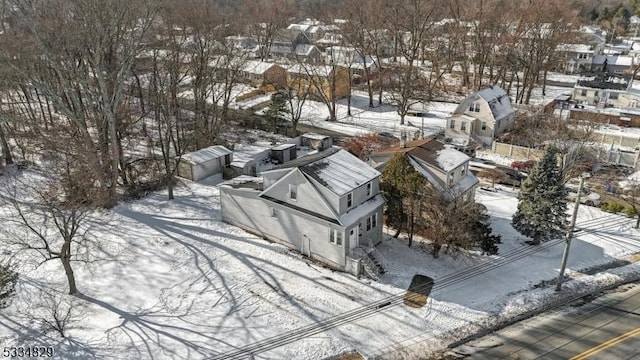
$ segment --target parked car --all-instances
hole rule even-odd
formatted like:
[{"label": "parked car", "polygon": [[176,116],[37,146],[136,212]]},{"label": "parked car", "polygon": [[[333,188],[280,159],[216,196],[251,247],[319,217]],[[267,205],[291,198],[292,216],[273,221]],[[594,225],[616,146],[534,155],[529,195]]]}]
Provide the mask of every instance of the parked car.
[{"label": "parked car", "polygon": [[496,170],[497,169],[503,172],[507,176],[503,179],[498,181],[499,184],[514,186],[519,187],[524,180],[528,177],[522,173],[517,170],[504,166],[496,166]]}]

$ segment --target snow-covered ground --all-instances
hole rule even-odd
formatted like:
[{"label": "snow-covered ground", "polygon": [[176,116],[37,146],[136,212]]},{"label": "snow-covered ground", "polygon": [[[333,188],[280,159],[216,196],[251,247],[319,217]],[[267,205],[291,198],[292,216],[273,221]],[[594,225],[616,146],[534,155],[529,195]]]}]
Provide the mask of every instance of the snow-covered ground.
[{"label": "snow-covered ground", "polygon": [[[536,285],[557,275],[562,249],[562,244],[537,248],[522,244],[525,240],[508,225],[517,203],[515,194],[507,191],[492,193],[479,190],[476,198],[491,212],[493,229],[504,237],[498,256],[444,254],[434,260],[423,243],[409,249],[403,241],[388,238],[379,247],[390,264],[387,272],[378,283],[326,269],[281,246],[273,244],[220,221],[219,191],[215,186],[188,182],[176,190],[176,200],[168,201],[164,193],[155,193],[141,200],[122,204],[110,211],[93,215],[91,233],[113,254],[112,259],[83,265],[77,264],[75,270],[81,295],[75,301],[79,314],[70,325],[66,339],[60,339],[55,334],[41,335],[22,313],[38,302],[41,289],[50,287],[65,292],[66,284],[60,266],[52,262],[35,269],[23,264],[18,296],[10,307],[0,312],[0,343],[8,345],[32,344],[56,346],[56,353],[64,358],[198,359],[223,353],[330,318],[405,291],[416,273],[435,278],[434,289],[425,308],[415,309],[400,304],[387,306],[367,318],[357,318],[342,325],[264,353],[254,353],[255,359],[319,359],[353,349],[367,356],[379,355],[419,341],[431,352],[466,333],[464,329],[491,321],[499,314],[512,314],[533,306],[545,296],[530,297],[526,292]],[[632,228],[630,219],[587,207],[580,207],[577,235],[569,259],[569,271],[593,267],[640,251],[640,234]],[[459,277],[463,270],[480,266],[490,269],[485,272],[475,271],[472,277]],[[531,254],[514,262],[507,261],[525,252]]]},{"label": "snow-covered ground", "polygon": [[369,108],[368,95],[364,92],[354,92],[351,101],[352,116],[348,116],[348,107],[346,99],[340,100],[337,105],[337,122],[325,121],[330,116],[326,105],[322,103],[308,100],[304,106],[301,122],[307,124],[353,136],[379,132],[389,132],[399,137],[404,130],[410,138],[420,131],[424,123],[424,133],[426,137],[443,131],[446,124],[446,119],[456,108],[458,104],[452,103],[432,102],[426,106],[424,110],[429,116],[423,118],[412,116],[405,117],[405,125],[400,125],[400,117],[393,106],[389,105],[378,106],[377,95],[374,100],[375,108]]}]

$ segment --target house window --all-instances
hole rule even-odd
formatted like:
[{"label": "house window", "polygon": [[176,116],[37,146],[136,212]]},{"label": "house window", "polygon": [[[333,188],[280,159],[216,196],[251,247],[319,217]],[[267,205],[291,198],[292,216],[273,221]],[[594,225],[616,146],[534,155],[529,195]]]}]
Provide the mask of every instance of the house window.
[{"label": "house window", "polygon": [[289,187],[289,194],[290,200],[297,200],[297,185],[290,184]]},{"label": "house window", "polygon": [[581,92],[581,96],[587,96],[587,90],[585,89],[584,88]]},{"label": "house window", "polygon": [[455,129],[455,120],[451,119],[450,122],[450,126],[449,124],[450,129]]},{"label": "house window", "polygon": [[460,172],[461,177],[465,176],[465,169],[466,171],[465,167],[463,167]]},{"label": "house window", "polygon": [[479,112],[480,110],[479,104],[475,103],[471,103],[469,107],[469,111],[474,112]]},{"label": "house window", "polygon": [[594,97],[598,97],[599,96],[599,92],[598,91],[594,91]]},{"label": "house window", "polygon": [[486,129],[487,131],[487,124],[486,122],[482,122],[481,126],[481,130],[485,131]]},{"label": "house window", "polygon": [[461,123],[461,131],[466,131],[466,122],[464,121],[462,122]]},{"label": "house window", "polygon": [[452,176],[448,176],[447,179],[447,184],[450,186],[454,185],[453,184],[453,178]]},{"label": "house window", "polygon": [[610,92],[609,99],[616,100],[618,99],[619,94],[616,92],[612,92],[611,94]]},{"label": "house window", "polygon": [[377,213],[376,213],[367,218],[367,222],[366,227],[367,231],[376,228],[377,224]]},{"label": "house window", "polygon": [[352,198],[352,194],[350,193],[351,194],[347,194],[347,206],[348,208],[352,207],[353,203]]},{"label": "house window", "polygon": [[276,209],[272,207],[271,210],[271,217],[275,218],[279,217],[277,215]]},{"label": "house window", "polygon": [[369,183],[367,185],[367,196],[370,196],[372,192],[372,185],[373,184]]},{"label": "house window", "polygon": [[338,245],[342,245],[343,241],[343,235],[341,231],[340,230],[330,229],[330,243],[332,243]]}]

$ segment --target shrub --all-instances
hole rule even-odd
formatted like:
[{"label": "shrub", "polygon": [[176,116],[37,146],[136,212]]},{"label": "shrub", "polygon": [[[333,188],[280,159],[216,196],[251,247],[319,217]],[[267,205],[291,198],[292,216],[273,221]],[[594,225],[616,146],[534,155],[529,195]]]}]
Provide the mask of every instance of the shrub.
[{"label": "shrub", "polygon": [[638,214],[637,213],[636,209],[632,206],[631,205],[627,207],[625,211],[628,217],[634,218],[633,217]]},{"label": "shrub", "polygon": [[617,203],[604,203],[601,207],[602,210],[607,212],[614,213],[618,213],[624,210],[626,210],[625,209],[624,205]]}]

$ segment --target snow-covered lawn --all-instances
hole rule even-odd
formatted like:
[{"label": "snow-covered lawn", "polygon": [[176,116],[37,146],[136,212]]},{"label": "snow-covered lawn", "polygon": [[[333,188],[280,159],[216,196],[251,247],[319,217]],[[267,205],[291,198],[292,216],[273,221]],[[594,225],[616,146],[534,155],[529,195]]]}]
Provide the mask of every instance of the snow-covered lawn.
[{"label": "snow-covered lawn", "polygon": [[378,106],[377,95],[374,100],[375,108],[369,108],[368,95],[364,92],[355,91],[351,100],[352,115],[348,116],[348,107],[346,99],[340,100],[337,105],[337,122],[328,122],[329,112],[325,104],[318,102],[307,100],[304,106],[301,123],[305,123],[318,127],[354,136],[370,133],[381,132],[390,132],[399,137],[404,130],[410,138],[420,130],[424,123],[424,133],[426,137],[443,131],[446,124],[446,119],[456,108],[457,104],[451,103],[433,102],[426,106],[424,110],[429,116],[423,118],[412,116],[405,117],[405,125],[400,125],[400,117],[397,113],[394,106],[388,105]]},{"label": "snow-covered lawn", "polygon": [[[155,193],[144,199],[119,205],[111,211],[95,215],[92,234],[105,243],[113,256],[112,260],[75,266],[81,295],[76,301],[82,313],[69,327],[67,339],[60,339],[54,333],[44,336],[34,331],[37,326],[20,315],[38,300],[39,289],[51,287],[65,291],[67,286],[57,262],[35,269],[23,265],[18,296],[11,306],[0,313],[0,343],[7,345],[29,344],[51,344],[62,358],[198,359],[219,354],[332,317],[393,295],[403,294],[416,273],[435,278],[435,287],[426,306],[417,310],[400,304],[386,307],[372,315],[264,353],[255,354],[256,359],[317,359],[354,349],[367,356],[387,353],[398,346],[424,340],[433,351],[465,333],[461,329],[493,319],[497,313],[512,312],[533,304],[514,304],[513,300],[542,281],[552,279],[558,274],[562,245],[555,245],[509,264],[505,257],[535,248],[523,244],[524,239],[508,225],[516,206],[515,194],[505,191],[494,193],[478,191],[477,198],[491,212],[493,228],[503,236],[499,256],[441,254],[440,259],[433,259],[422,245],[409,249],[402,240],[386,239],[379,247],[391,266],[379,282],[356,278],[324,268],[287,249],[220,222],[219,192],[215,186],[189,182],[177,190],[175,201],[167,201],[164,193]],[[599,265],[640,251],[640,234],[630,227],[632,221],[623,217],[604,213],[594,208],[580,207],[577,238],[573,242],[569,265],[571,271]],[[461,270],[500,261],[507,265],[464,279],[452,280]]]}]

